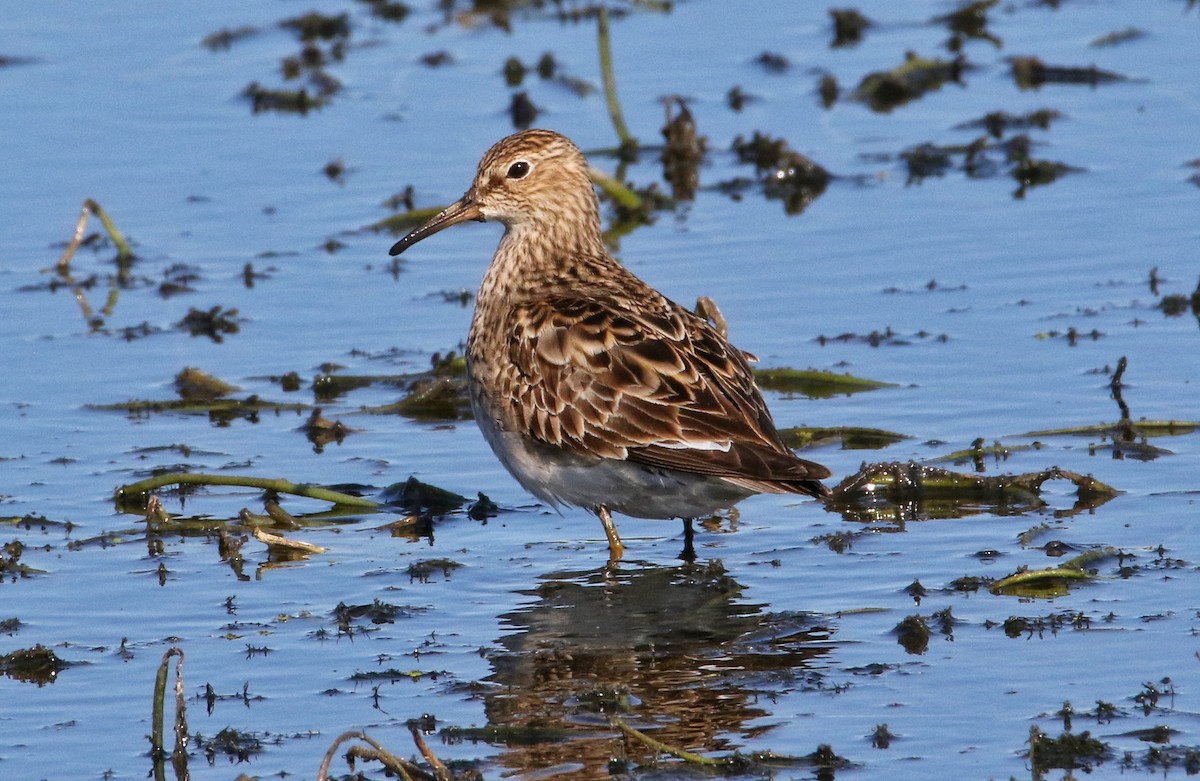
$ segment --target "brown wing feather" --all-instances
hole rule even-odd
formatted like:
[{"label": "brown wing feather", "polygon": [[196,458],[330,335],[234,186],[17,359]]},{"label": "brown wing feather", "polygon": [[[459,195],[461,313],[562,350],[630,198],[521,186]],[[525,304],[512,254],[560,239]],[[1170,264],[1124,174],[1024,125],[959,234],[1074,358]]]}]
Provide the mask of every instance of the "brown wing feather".
[{"label": "brown wing feather", "polygon": [[692,473],[725,477],[754,490],[825,494],[818,480],[829,475],[827,468],[795,457],[781,441],[743,353],[727,343],[707,322],[662,298],[657,309],[633,313],[603,298],[547,298],[521,304],[512,321],[519,324],[509,336],[508,386],[515,390],[512,408],[523,431],[550,445]]}]

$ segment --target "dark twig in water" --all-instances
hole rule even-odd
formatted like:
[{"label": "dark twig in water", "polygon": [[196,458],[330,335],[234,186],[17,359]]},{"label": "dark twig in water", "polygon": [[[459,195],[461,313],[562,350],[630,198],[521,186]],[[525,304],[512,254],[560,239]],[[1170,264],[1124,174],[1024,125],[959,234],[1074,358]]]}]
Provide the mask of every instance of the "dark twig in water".
[{"label": "dark twig in water", "polygon": [[422,755],[433,769],[437,781],[452,781],[453,776],[449,769],[428,746],[423,737],[418,723],[413,719],[407,723],[415,745]]},{"label": "dark twig in water", "polygon": [[425,770],[412,762],[397,757],[364,732],[353,730],[342,733],[336,738],[327,751],[318,770],[317,781],[326,781],[330,778],[329,767],[338,748],[347,741],[356,740],[366,743],[370,748],[359,746],[353,746],[346,752],[347,760],[359,759],[379,761],[384,765],[386,770],[397,775],[405,781],[448,781],[452,778],[447,768],[439,760],[437,766],[447,774],[443,777],[440,772],[436,775]]},{"label": "dark twig in water", "polygon": [[1123,355],[1119,360],[1115,371],[1110,382],[1110,388],[1113,399],[1117,402],[1121,415],[1121,421],[1130,421],[1130,412],[1128,406],[1124,400],[1122,394],[1122,378],[1127,366],[1127,358]]}]

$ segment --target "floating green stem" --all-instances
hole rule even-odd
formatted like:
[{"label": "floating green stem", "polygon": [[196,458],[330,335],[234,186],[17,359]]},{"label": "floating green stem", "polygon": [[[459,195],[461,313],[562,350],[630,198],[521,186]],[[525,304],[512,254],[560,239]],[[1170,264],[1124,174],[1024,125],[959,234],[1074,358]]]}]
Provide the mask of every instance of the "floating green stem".
[{"label": "floating green stem", "polygon": [[1093,579],[1095,575],[1087,569],[1100,560],[1118,555],[1116,548],[1106,547],[1087,551],[1056,567],[1036,570],[1022,570],[992,583],[988,590],[995,594],[1006,594],[1020,596],[1059,596],[1065,592],[1065,583],[1071,581],[1084,581]]},{"label": "floating green stem", "polygon": [[377,509],[384,506],[372,500],[308,484],[301,484],[278,478],[262,478],[238,475],[220,475],[197,473],[169,473],[156,476],[120,487],[116,490],[114,498],[118,505],[127,505],[132,498],[169,485],[216,485],[249,487],[310,498],[330,502],[336,505]]},{"label": "floating green stem", "polygon": [[687,762],[708,767],[716,767],[725,764],[720,760],[715,760],[663,743],[628,725],[623,720],[613,718],[612,723],[626,735],[635,739],[656,751],[670,755]]}]

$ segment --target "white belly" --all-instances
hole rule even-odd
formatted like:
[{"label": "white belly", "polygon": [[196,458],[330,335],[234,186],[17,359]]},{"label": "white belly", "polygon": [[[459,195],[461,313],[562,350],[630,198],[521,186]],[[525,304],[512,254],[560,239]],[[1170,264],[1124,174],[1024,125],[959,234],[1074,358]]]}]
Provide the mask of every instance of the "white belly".
[{"label": "white belly", "polygon": [[555,505],[565,504],[594,509],[602,505],[615,512],[635,517],[660,519],[705,517],[718,510],[730,507],[752,493],[721,479],[644,466],[627,461],[592,457],[537,443],[515,433],[502,430],[494,416],[475,401],[475,417],[484,436],[499,459],[522,486],[542,500]]}]

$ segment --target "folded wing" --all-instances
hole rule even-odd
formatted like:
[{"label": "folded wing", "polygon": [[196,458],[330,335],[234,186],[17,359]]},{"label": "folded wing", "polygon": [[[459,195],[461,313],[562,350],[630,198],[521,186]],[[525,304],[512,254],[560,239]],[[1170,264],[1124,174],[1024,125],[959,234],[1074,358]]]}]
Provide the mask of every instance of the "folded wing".
[{"label": "folded wing", "polygon": [[825,467],[796,457],[781,441],[743,353],[729,344],[706,321],[662,298],[658,307],[635,314],[606,299],[558,297],[523,303],[511,322],[519,323],[508,337],[507,386],[516,389],[512,408],[526,434],[549,445],[675,470],[724,478],[755,491],[785,492],[824,495],[828,490],[817,481],[831,474]]}]

